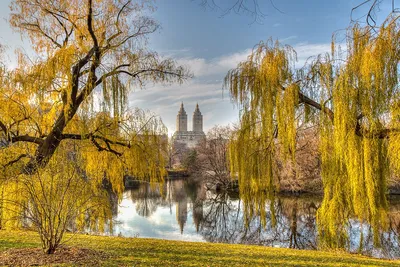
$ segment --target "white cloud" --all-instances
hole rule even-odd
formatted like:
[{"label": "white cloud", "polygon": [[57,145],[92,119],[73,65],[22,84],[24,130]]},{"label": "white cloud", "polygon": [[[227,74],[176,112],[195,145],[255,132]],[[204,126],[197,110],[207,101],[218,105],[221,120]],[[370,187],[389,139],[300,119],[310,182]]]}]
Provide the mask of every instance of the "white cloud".
[{"label": "white cloud", "polygon": [[310,57],[313,57],[318,55],[321,54],[329,53],[331,49],[331,44],[329,43],[315,44],[304,43],[301,43],[294,45],[294,48],[297,53],[298,61],[296,65],[296,66],[300,67],[304,66],[304,65]]},{"label": "white cloud", "polygon": [[211,59],[212,60],[207,60],[203,58],[193,58],[189,57],[177,59],[178,63],[185,66],[189,67],[196,77],[212,76],[217,75],[222,75],[222,78],[227,72],[227,71],[233,68],[240,62],[246,59],[250,53],[252,49],[247,49],[236,53],[215,58]]},{"label": "white cloud", "polygon": [[293,35],[279,40],[282,44],[283,43],[287,42],[291,40],[297,39],[299,37],[295,35]]}]

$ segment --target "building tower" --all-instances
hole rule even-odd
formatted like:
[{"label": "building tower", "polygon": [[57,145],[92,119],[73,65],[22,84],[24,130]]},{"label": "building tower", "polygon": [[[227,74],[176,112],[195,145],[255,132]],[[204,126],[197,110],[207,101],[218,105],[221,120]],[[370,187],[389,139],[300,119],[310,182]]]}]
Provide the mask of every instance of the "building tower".
[{"label": "building tower", "polygon": [[196,108],[193,114],[193,119],[192,124],[193,122],[193,129],[192,127],[193,132],[203,132],[203,117],[199,109],[199,105],[197,104],[196,103]]},{"label": "building tower", "polygon": [[182,102],[181,105],[181,106],[176,119],[176,127],[178,132],[187,132],[187,115]]},{"label": "building tower", "polygon": [[182,103],[176,119],[176,130],[173,136],[174,144],[181,143],[185,145],[190,148],[194,148],[198,145],[199,141],[204,139],[206,137],[203,131],[203,117],[199,109],[199,107],[197,104],[193,116],[193,129],[189,132],[187,126],[188,121],[187,119],[187,115],[184,108],[183,103]]}]

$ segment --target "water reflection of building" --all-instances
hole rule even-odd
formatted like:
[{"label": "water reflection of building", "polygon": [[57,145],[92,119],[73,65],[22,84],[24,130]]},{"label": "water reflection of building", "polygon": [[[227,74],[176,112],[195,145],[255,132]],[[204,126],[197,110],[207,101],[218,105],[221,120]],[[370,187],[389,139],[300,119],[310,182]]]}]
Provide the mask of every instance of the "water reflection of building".
[{"label": "water reflection of building", "polygon": [[183,231],[185,225],[187,221],[187,208],[188,204],[187,199],[186,197],[177,202],[176,207],[176,218],[180,229],[182,235]]},{"label": "water reflection of building", "polygon": [[180,228],[181,233],[183,233],[184,227],[187,221],[188,207],[188,197],[185,188],[185,181],[183,180],[176,180],[172,181],[167,181],[166,192],[166,196],[167,200],[172,202],[173,200],[176,204],[176,219],[178,224]]},{"label": "water reflection of building", "polygon": [[199,232],[201,222],[203,221],[203,201],[199,200],[193,202],[193,221],[195,225],[197,233],[198,232]]}]

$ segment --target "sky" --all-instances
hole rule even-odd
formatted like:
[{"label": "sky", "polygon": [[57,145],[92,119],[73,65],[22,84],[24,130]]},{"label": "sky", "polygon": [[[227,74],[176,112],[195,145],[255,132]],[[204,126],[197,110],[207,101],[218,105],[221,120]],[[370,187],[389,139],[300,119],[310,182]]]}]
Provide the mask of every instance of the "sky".
[{"label": "sky", "polygon": [[[227,72],[248,56],[254,46],[261,41],[265,41],[271,38],[294,47],[298,55],[298,62],[295,66],[302,66],[308,57],[330,51],[331,36],[336,33],[339,37],[343,35],[351,20],[351,9],[365,0],[258,0],[260,10],[265,16],[256,21],[248,14],[223,13],[215,8],[204,8],[201,4],[202,0],[159,0],[155,2],[157,9],[152,15],[161,25],[161,29],[149,37],[149,48],[157,52],[162,56],[173,58],[180,64],[189,68],[195,76],[181,85],[175,84],[167,86],[148,84],[145,88],[134,90],[129,96],[129,104],[131,108],[138,107],[152,112],[160,116],[167,127],[170,135],[175,131],[176,116],[182,101],[188,115],[188,129],[192,129],[192,115],[197,102],[203,115],[204,131],[206,132],[215,125],[226,125],[238,122],[239,108],[231,101],[228,90],[223,90],[222,82]],[[10,66],[15,65],[14,50],[18,48],[29,52],[29,41],[22,39],[18,33],[14,33],[7,22],[10,0],[0,0],[0,43],[7,46],[7,59]],[[222,8],[232,5],[237,0],[213,0]],[[386,14],[391,1],[383,1],[380,13]],[[352,17],[359,18],[366,11],[360,8]],[[245,0],[251,5],[252,0]]]}]

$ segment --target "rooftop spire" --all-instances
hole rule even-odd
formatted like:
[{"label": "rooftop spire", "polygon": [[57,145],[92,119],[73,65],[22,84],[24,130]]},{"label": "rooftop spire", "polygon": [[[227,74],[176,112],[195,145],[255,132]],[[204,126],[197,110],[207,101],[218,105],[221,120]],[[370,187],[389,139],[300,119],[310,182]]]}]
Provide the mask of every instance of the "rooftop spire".
[{"label": "rooftop spire", "polygon": [[182,100],[180,108],[179,113],[184,113],[185,111],[183,103],[183,102]]},{"label": "rooftop spire", "polygon": [[198,103],[197,102],[196,107],[194,112],[194,116],[196,114],[202,115],[201,114]]}]

